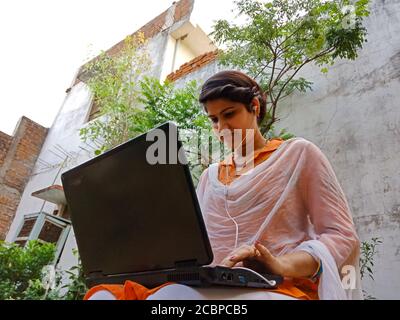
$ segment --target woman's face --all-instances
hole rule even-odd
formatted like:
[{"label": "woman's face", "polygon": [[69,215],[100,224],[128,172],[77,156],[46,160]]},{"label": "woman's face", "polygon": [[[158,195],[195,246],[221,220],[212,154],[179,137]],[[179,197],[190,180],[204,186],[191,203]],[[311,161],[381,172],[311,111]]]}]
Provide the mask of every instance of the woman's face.
[{"label": "woman's face", "polygon": [[[232,148],[232,141],[234,147],[238,146],[237,139],[233,139],[233,133],[237,134],[241,132],[242,138],[239,142],[246,137],[246,132],[248,135],[250,131],[246,131],[246,129],[254,129],[252,137],[258,128],[257,121],[257,116],[259,108],[259,104],[258,99],[255,98],[252,103],[256,107],[256,112],[249,112],[243,103],[231,101],[227,99],[218,99],[205,102],[205,108],[212,125],[213,130],[219,139],[225,143],[228,147]],[[230,138],[226,137],[230,134]],[[241,130],[234,130],[239,129]]]}]

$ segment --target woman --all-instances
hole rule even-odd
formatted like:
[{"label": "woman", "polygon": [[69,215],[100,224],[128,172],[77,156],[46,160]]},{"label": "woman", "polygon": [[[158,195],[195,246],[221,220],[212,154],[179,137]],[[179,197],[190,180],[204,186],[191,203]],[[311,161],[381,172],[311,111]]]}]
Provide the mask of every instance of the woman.
[{"label": "woman", "polygon": [[[213,265],[234,266],[244,266],[258,271],[278,274],[284,277],[284,283],[274,290],[231,288],[193,288],[177,284],[167,284],[150,290],[130,281],[123,286],[98,286],[90,290],[85,298],[97,299],[106,298],[130,299],[256,299],[361,299],[358,262],[359,256],[359,242],[345,197],[328,160],[314,144],[302,138],[295,138],[284,141],[280,139],[267,140],[261,134],[259,126],[266,113],[266,97],[259,85],[247,75],[238,71],[224,71],[216,74],[205,82],[199,99],[212,123],[213,131],[232,151],[231,156],[219,163],[212,164],[200,177],[197,192],[214,255]],[[241,140],[235,138],[238,132]]]}]

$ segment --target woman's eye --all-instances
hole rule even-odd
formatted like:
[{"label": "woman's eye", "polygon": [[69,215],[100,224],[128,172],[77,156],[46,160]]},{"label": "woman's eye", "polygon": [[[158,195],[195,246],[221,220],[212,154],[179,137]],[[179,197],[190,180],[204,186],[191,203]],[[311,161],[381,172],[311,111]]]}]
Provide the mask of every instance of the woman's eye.
[{"label": "woman's eye", "polygon": [[229,112],[224,114],[226,118],[227,117],[228,118],[233,116],[234,112]]},{"label": "woman's eye", "polygon": [[213,123],[217,123],[218,121],[219,120],[215,118],[211,118],[211,120]]}]

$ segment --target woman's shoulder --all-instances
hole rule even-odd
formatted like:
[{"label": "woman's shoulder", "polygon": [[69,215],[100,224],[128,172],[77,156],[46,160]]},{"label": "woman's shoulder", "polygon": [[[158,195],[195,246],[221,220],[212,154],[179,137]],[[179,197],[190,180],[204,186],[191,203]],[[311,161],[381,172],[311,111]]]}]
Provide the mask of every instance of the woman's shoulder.
[{"label": "woman's shoulder", "polygon": [[308,157],[313,157],[317,156],[319,157],[323,154],[320,148],[313,142],[305,138],[301,137],[295,137],[287,140],[279,147],[283,149],[283,154],[290,155],[296,154],[300,156],[300,154],[304,154]]},{"label": "woman's shoulder", "polygon": [[283,142],[280,147],[286,147],[289,149],[303,149],[307,148],[311,145],[314,145],[314,143],[310,141],[305,138],[301,137],[294,137],[283,141]]},{"label": "woman's shoulder", "polygon": [[291,154],[295,158],[300,156],[305,158],[308,167],[317,166],[324,163],[325,167],[330,162],[326,155],[317,144],[311,141],[301,137],[295,137],[286,141],[293,140],[290,143],[291,147],[287,149],[287,154],[291,159]]}]

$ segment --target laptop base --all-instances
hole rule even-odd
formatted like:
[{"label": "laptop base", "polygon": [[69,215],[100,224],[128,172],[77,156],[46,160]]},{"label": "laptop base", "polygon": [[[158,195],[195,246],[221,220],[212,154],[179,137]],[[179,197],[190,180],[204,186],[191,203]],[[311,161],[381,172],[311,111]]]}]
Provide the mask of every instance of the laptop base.
[{"label": "laptop base", "polygon": [[175,269],[129,274],[123,274],[107,276],[99,275],[93,275],[87,278],[87,283],[90,288],[99,284],[122,284],[128,280],[136,282],[148,288],[153,288],[167,282],[173,282],[190,286],[207,287],[215,285],[272,289],[277,287],[283,281],[282,277],[276,275],[264,274],[261,275],[247,268],[231,268],[220,266],[211,267],[209,266],[204,266],[200,267],[190,267],[180,270]]}]

